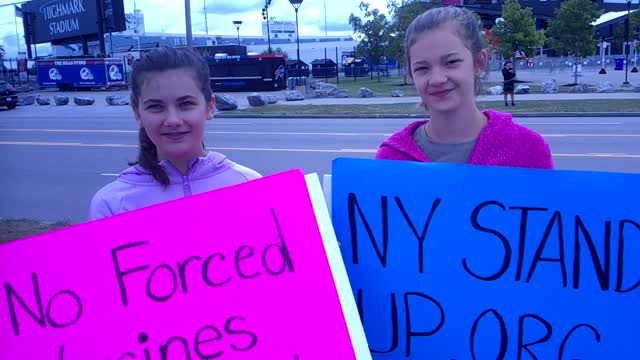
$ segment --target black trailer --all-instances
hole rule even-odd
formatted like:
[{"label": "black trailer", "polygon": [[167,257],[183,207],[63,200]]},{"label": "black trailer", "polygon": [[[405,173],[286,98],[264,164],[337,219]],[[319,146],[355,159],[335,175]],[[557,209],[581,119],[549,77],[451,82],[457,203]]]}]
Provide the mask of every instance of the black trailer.
[{"label": "black trailer", "polygon": [[214,92],[219,92],[224,91],[228,92],[275,91],[284,90],[286,87],[285,70],[285,60],[283,56],[279,55],[252,55],[248,56],[223,56],[207,57],[210,70],[210,86]]}]

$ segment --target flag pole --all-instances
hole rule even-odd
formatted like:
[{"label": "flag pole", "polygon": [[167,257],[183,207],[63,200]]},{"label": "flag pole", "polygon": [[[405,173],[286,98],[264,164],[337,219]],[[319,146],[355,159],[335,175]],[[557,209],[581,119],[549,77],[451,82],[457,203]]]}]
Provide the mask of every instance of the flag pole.
[{"label": "flag pole", "polygon": [[17,48],[18,50],[17,52],[19,55],[20,51],[20,45],[18,29],[17,22],[17,5],[13,5],[15,6],[14,11],[14,20],[16,36],[17,44]]}]

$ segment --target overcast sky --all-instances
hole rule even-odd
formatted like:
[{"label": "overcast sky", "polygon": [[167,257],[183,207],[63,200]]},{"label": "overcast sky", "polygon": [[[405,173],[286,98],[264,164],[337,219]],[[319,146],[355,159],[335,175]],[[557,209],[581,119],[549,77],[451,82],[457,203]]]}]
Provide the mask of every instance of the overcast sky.
[{"label": "overcast sky", "polygon": [[[325,3],[326,9],[327,31],[329,35],[347,35],[352,33],[347,21],[350,13],[361,15],[358,6],[361,0],[304,0],[299,11],[300,36],[320,36],[325,34]],[[262,9],[266,0],[205,0],[209,34],[236,35],[236,30],[231,21],[236,20],[244,21],[239,31],[241,35],[261,36]],[[185,33],[184,0],[136,0],[136,5],[145,15],[145,28],[147,32]],[[14,24],[14,13],[13,6],[2,6],[0,10],[0,41],[9,55],[16,57],[16,30]],[[272,0],[270,15],[278,20],[295,21],[295,11],[287,0]],[[204,4],[202,0],[191,0],[192,29],[194,33],[205,33]],[[372,6],[386,12],[386,0],[367,0]],[[21,51],[25,51],[21,19],[17,19]],[[124,0],[125,12],[133,12],[134,6],[133,0]],[[16,0],[0,0],[0,6],[12,3]],[[605,2],[625,3],[625,0],[609,0]],[[631,0],[636,7],[640,0]]]},{"label": "overcast sky", "polygon": [[[352,12],[362,16],[358,7],[361,0],[304,0],[299,10],[299,24],[300,36],[321,36],[325,34],[325,13],[324,8],[326,3],[326,28],[329,35],[348,35],[353,33],[347,21]],[[222,35],[236,35],[236,29],[232,23],[233,19],[243,21],[240,30],[241,35],[261,36],[262,17],[261,10],[266,0],[206,0],[208,30],[209,34]],[[184,0],[136,0],[136,7],[143,12],[145,20],[145,31],[150,32],[185,33]],[[16,35],[13,6],[0,7],[0,44],[3,44],[8,54],[16,54]],[[288,0],[273,0],[269,9],[270,17],[285,21],[295,21],[295,12]],[[205,33],[204,1],[200,0],[191,0],[191,16],[193,33]],[[386,0],[368,0],[373,5],[386,13]],[[18,31],[20,35],[21,50],[25,52],[21,19],[18,17]],[[133,12],[134,0],[124,0],[125,12]],[[0,5],[10,4],[16,0],[0,0]]]}]

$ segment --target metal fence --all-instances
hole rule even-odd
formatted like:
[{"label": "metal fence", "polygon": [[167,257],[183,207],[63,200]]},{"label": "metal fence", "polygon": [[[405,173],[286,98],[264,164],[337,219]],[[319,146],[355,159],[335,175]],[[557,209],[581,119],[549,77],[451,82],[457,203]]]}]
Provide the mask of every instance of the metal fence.
[{"label": "metal fence", "polygon": [[15,87],[22,86],[26,86],[37,87],[37,71],[35,66],[35,62],[24,59],[10,58],[5,58],[0,64],[0,80],[6,81]]}]

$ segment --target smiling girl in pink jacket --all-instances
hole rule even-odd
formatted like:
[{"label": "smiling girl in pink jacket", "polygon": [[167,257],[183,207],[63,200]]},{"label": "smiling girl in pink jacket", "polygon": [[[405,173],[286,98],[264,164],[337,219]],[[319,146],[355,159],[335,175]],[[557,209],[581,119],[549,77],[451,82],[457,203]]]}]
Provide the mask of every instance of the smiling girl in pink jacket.
[{"label": "smiling girl in pink jacket", "polygon": [[476,18],[466,9],[454,7],[442,7],[429,10],[416,18],[407,29],[405,45],[410,75],[423,102],[430,115],[430,120],[414,122],[383,142],[376,155],[376,159],[405,160],[427,162],[444,162],[549,169],[554,168],[549,145],[538,133],[513,122],[511,115],[492,110],[479,111],[474,98],[480,90],[480,77],[487,67],[487,54]]}]

